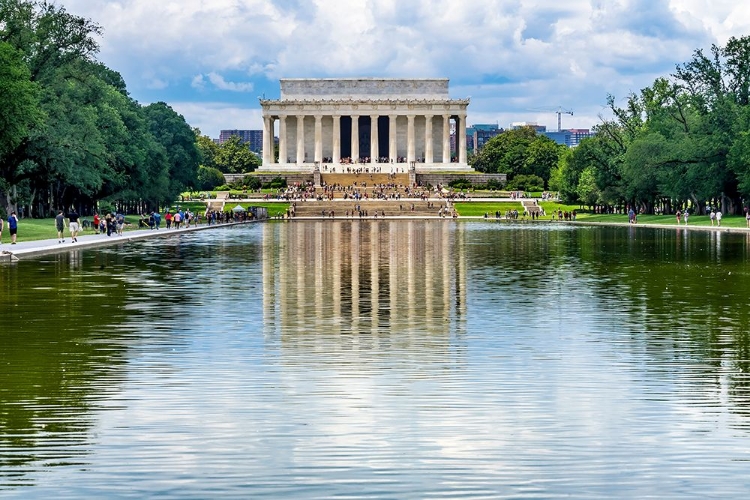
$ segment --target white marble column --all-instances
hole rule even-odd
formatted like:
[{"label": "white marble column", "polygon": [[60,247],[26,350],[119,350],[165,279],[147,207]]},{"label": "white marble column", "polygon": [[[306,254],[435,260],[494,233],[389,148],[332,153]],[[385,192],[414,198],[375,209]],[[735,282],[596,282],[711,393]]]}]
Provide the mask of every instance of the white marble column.
[{"label": "white marble column", "polygon": [[279,116],[279,156],[278,163],[283,164],[289,163],[288,162],[287,139],[286,116]]},{"label": "white marble column", "polygon": [[304,130],[304,115],[296,115],[297,123],[297,142],[296,155],[297,159],[296,161],[298,165],[302,165],[305,161],[305,153]]},{"label": "white marble column", "polygon": [[358,163],[360,155],[359,154],[359,126],[358,122],[359,116],[353,114],[351,117],[352,122],[351,129],[351,158],[352,162]]},{"label": "white marble column", "polygon": [[443,120],[442,155],[443,156],[442,163],[449,164],[451,159],[450,156],[450,115],[442,115]]},{"label": "white marble column", "polygon": [[409,166],[412,162],[416,160],[415,143],[415,125],[414,127],[415,115],[407,115],[407,162]]},{"label": "white marble column", "polygon": [[340,138],[341,134],[340,130],[340,123],[341,115],[334,115],[333,117],[332,144],[333,148],[332,155],[332,164],[340,164],[340,150],[341,152]]},{"label": "white marble column", "polygon": [[466,117],[465,115],[458,115],[456,122],[456,129],[458,141],[458,160],[460,164],[466,164],[467,162]]},{"label": "white marble column", "polygon": [[392,167],[397,161],[397,115],[389,115],[389,157]]},{"label": "white marble column", "polygon": [[273,123],[271,116],[263,116],[263,165],[267,166],[273,163],[273,148],[274,144],[272,139],[273,135],[272,127]]},{"label": "white marble column", "polygon": [[433,123],[433,115],[426,115],[425,118],[426,121],[425,126],[425,163],[433,163],[433,158],[434,154],[433,147],[433,131],[432,127]]},{"label": "white marble column", "polygon": [[314,157],[314,161],[321,163],[322,161],[322,115],[315,115],[315,136]]},{"label": "white marble column", "polygon": [[379,115],[371,115],[371,142],[370,151],[371,163],[377,163],[379,158],[378,126],[378,121]]}]

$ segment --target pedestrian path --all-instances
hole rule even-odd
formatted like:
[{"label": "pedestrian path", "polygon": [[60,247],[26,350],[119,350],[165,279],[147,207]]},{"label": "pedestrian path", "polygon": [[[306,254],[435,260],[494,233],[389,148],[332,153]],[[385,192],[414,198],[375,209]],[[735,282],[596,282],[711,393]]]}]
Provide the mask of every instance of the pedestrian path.
[{"label": "pedestrian path", "polygon": [[21,259],[85,248],[92,248],[125,243],[156,237],[164,237],[221,227],[226,227],[243,223],[229,223],[225,224],[211,225],[203,224],[189,228],[171,229],[146,229],[126,230],[121,237],[114,232],[111,236],[90,233],[77,236],[77,242],[72,242],[68,234],[63,243],[56,239],[48,239],[27,241],[19,240],[15,245],[5,241],[0,245],[0,263],[14,262]]}]

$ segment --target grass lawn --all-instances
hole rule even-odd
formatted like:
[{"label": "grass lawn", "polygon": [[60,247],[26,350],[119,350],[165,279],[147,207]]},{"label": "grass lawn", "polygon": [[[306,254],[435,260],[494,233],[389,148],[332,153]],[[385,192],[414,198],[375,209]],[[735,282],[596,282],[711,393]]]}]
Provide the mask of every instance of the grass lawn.
[{"label": "grass lawn", "polygon": [[[17,241],[30,241],[46,239],[55,239],[58,237],[54,218],[40,219],[33,219],[25,218],[19,220]],[[138,228],[138,222],[139,218],[136,216],[127,216],[125,220],[130,224],[125,226],[125,230],[132,230]],[[8,232],[6,223],[3,232],[3,244],[10,243],[10,236]],[[84,235],[94,234],[94,228],[89,228],[79,232],[79,234]],[[66,240],[70,240],[70,232],[67,226],[63,233]],[[92,220],[92,217],[83,217],[82,219]]]},{"label": "grass lawn", "polygon": [[504,217],[505,212],[509,210],[518,210],[521,215],[523,212],[523,207],[520,202],[455,202],[454,206],[460,216],[484,216],[485,213],[494,218],[494,213],[499,210]]}]

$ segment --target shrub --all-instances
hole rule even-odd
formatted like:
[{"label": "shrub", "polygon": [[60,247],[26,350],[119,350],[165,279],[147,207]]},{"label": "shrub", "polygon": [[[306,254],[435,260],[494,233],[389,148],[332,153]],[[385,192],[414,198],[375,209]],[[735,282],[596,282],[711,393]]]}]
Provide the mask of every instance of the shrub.
[{"label": "shrub", "polygon": [[473,186],[469,180],[465,178],[458,178],[460,179],[455,179],[449,182],[449,187],[460,190],[467,189],[471,189]]},{"label": "shrub", "polygon": [[285,178],[279,177],[277,176],[267,183],[263,185],[264,188],[273,189],[287,188],[287,182]]},{"label": "shrub", "polygon": [[217,186],[225,183],[225,178],[221,171],[215,168],[200,166],[198,170],[197,178],[199,190],[207,191],[212,190]]},{"label": "shrub", "polygon": [[502,190],[503,188],[503,183],[500,181],[496,179],[489,179],[486,184],[485,188],[488,190]]},{"label": "shrub", "polygon": [[507,187],[508,190],[533,191],[544,191],[544,182],[541,177],[534,175],[518,175],[508,182]]}]

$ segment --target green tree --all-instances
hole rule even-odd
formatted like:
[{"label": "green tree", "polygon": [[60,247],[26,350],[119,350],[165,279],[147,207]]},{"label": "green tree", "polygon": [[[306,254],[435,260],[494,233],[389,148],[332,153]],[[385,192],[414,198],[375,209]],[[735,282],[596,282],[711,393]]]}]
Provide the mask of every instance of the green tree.
[{"label": "green tree", "polygon": [[217,169],[224,173],[248,173],[254,171],[260,166],[261,162],[260,158],[254,153],[249,148],[238,136],[232,136],[220,146],[218,153],[215,157],[215,164]]},{"label": "green tree", "polygon": [[[0,100],[3,104],[0,108],[0,160],[20,145],[28,136],[33,128],[39,124],[43,118],[39,105],[39,90],[37,85],[31,81],[31,74],[23,60],[21,53],[5,42],[0,42]],[[0,161],[0,168],[5,163]]]},{"label": "green tree", "polygon": [[214,140],[207,136],[201,134],[200,129],[194,127],[194,132],[196,140],[196,145],[199,152],[199,165],[210,168],[215,168],[216,164],[216,156],[218,155],[220,147]]},{"label": "green tree", "polygon": [[198,170],[197,183],[198,181],[198,189],[206,191],[212,190],[217,186],[225,184],[225,179],[223,174],[217,169],[208,167],[200,166]]},{"label": "green tree", "polygon": [[169,198],[161,201],[168,202],[178,196],[180,192],[197,186],[197,177],[200,154],[195,139],[195,135],[192,129],[186,122],[183,116],[177,113],[164,102],[158,102],[145,107],[144,111],[151,132],[157,142],[163,146],[166,152],[169,169]]}]

